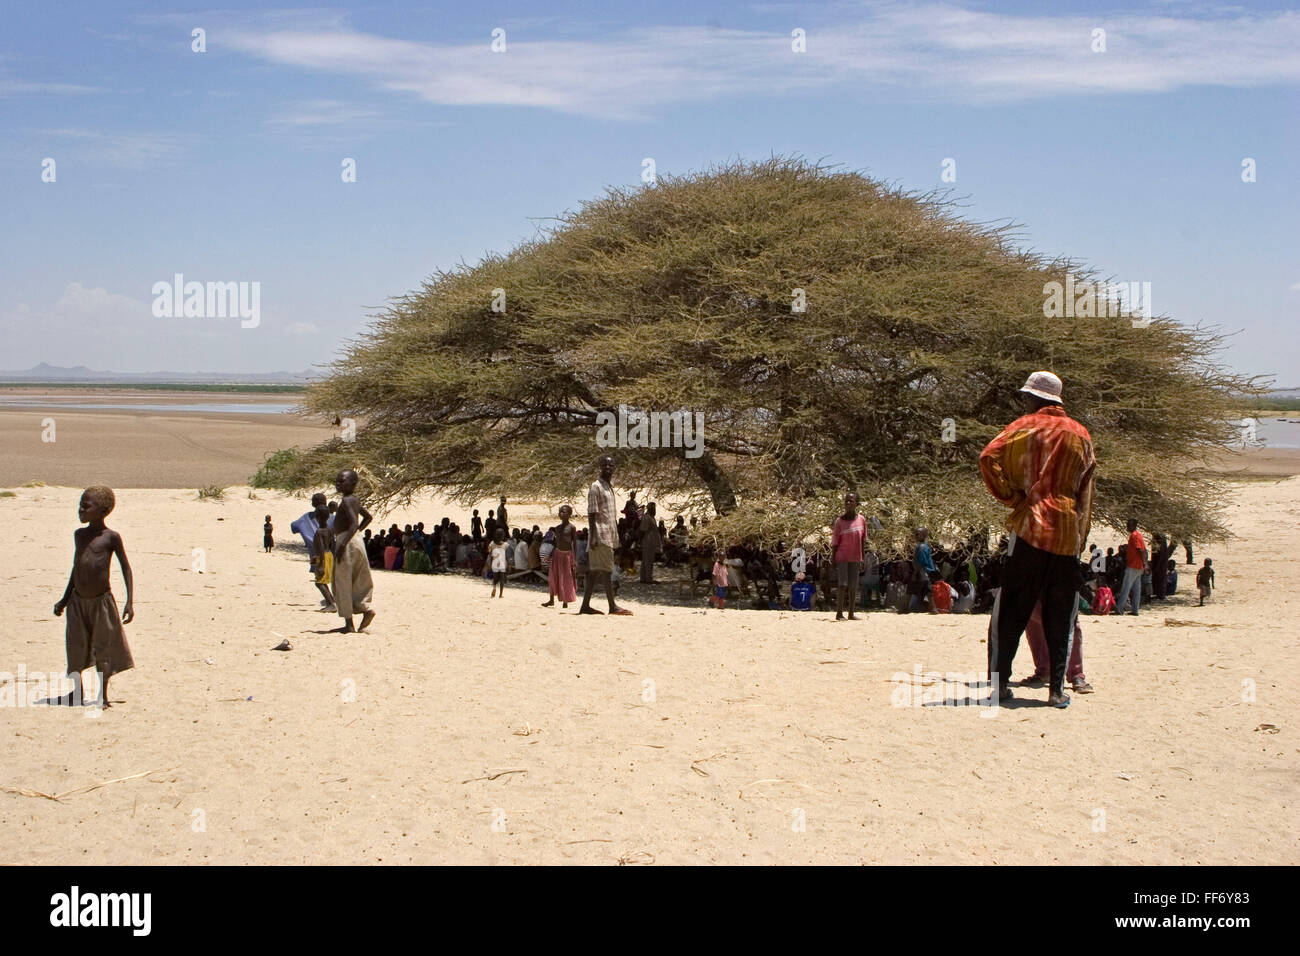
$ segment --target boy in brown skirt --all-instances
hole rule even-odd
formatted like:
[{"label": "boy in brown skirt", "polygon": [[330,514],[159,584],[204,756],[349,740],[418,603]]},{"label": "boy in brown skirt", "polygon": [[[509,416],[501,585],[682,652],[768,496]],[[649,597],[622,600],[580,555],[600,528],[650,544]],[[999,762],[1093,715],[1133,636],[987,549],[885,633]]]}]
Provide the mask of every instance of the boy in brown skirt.
[{"label": "boy in brown skirt", "polygon": [[[88,526],[74,531],[75,548],[73,566],[65,593],[52,610],[57,617],[67,610],[66,641],[68,671],[74,686],[72,693],[57,700],[60,704],[77,705],[83,700],[82,671],[93,665],[100,676],[98,706],[108,708],[107,687],[110,676],[133,667],[133,660],[122,626],[133,619],[133,577],[120,535],[105,526],[104,521],[116,504],[113,490],[103,486],[92,486],[84,491],[79,503],[78,516]],[[126,588],[126,602],[120,619],[110,583],[111,562],[114,555],[118,558]]]}]

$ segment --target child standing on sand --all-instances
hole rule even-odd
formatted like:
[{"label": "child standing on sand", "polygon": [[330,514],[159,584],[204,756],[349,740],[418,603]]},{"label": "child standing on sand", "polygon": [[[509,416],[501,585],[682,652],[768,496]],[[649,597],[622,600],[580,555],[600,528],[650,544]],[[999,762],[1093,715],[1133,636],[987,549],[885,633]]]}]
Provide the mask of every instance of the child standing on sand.
[{"label": "child standing on sand", "polygon": [[831,546],[836,568],[836,621],[843,621],[846,608],[849,621],[854,619],[861,571],[867,534],[865,518],[858,513],[859,498],[856,492],[849,491],[844,497],[845,512],[833,522]]},{"label": "child standing on sand", "polygon": [[720,610],[724,608],[729,580],[729,573],[724,552],[718,550],[715,554],[715,560],[712,571],[712,580],[714,587],[714,594],[710,599],[710,604]]},{"label": "child standing on sand", "polygon": [[498,527],[495,532],[495,536],[490,553],[492,576],[492,589],[490,597],[503,597],[508,571],[507,552],[508,546],[504,530]]},{"label": "child standing on sand", "polygon": [[273,536],[273,529],[271,515],[265,515],[263,546],[266,553],[270,553],[274,547]]},{"label": "child standing on sand", "polygon": [[1214,572],[1212,566],[1212,560],[1208,558],[1204,561],[1202,568],[1198,569],[1196,580],[1200,598],[1200,602],[1198,606],[1204,606],[1205,599],[1210,596],[1214,582]]},{"label": "child standing on sand", "polygon": [[[371,604],[373,585],[366,553],[358,534],[370,524],[372,517],[355,494],[359,479],[355,469],[346,469],[339,472],[335,479],[336,488],[342,496],[333,524],[334,544],[333,593],[337,609],[344,622],[339,631],[345,633],[364,631],[374,620],[376,613]],[[360,623],[354,630],[352,618],[357,611],[362,615]]]},{"label": "child standing on sand", "polygon": [[576,528],[571,523],[572,508],[568,504],[560,506],[559,513],[562,522],[552,530],[554,535],[554,548],[551,553],[548,570],[549,600],[541,606],[548,607],[553,606],[558,595],[565,609],[570,602],[576,601],[574,547],[576,536]]},{"label": "child standing on sand", "polygon": [[[72,693],[58,700],[61,704],[76,705],[83,700],[82,670],[94,666],[99,675],[99,708],[108,708],[107,687],[110,676],[133,667],[133,660],[122,626],[133,619],[133,577],[120,535],[105,526],[104,519],[115,508],[115,494],[105,486],[93,486],[84,490],[78,509],[79,520],[88,526],[74,531],[74,560],[67,588],[52,610],[57,617],[67,610],[66,643],[68,670],[74,685]],[[109,580],[113,555],[117,556],[126,587],[126,601],[120,618]]]},{"label": "child standing on sand", "polygon": [[320,610],[326,612],[335,612],[337,608],[329,587],[333,580],[334,560],[334,533],[329,523],[330,517],[328,510],[323,502],[315,508],[314,515],[317,527],[312,540],[311,565],[314,576],[314,582],[321,594],[324,602]]}]

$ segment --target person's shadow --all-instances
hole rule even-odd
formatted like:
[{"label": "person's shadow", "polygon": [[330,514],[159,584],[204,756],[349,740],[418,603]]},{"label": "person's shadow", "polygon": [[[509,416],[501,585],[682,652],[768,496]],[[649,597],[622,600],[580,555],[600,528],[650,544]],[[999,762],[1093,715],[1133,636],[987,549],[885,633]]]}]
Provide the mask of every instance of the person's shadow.
[{"label": "person's shadow", "polygon": [[[964,684],[967,694],[960,698],[946,698],[942,700],[923,702],[922,707],[975,708],[991,709],[992,705],[989,700],[990,683],[986,680],[952,682],[953,686]],[[1026,708],[1050,706],[1046,700],[1016,697],[1001,702],[997,705],[998,709],[1016,710]]]}]

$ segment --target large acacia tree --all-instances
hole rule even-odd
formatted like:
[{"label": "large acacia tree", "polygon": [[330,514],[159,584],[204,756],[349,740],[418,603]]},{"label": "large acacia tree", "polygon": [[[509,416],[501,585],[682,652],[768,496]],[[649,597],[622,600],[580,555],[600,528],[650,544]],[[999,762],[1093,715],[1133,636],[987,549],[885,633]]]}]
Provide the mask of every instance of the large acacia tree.
[{"label": "large acacia tree", "polygon": [[836,511],[844,489],[855,487],[894,543],[915,522],[953,533],[1000,524],[1004,513],[985,494],[975,462],[983,445],[1017,414],[1013,394],[1033,369],[1053,368],[1065,381],[1067,409],[1092,431],[1100,461],[1094,516],[1114,524],[1135,513],[1145,526],[1195,538],[1221,536],[1221,488],[1196,465],[1206,451],[1232,441],[1234,395],[1254,385],[1216,365],[1219,336],[1160,317],[1136,328],[1131,316],[1044,318],[1045,283],[1093,277],[1072,260],[1049,260],[1018,248],[1011,228],[965,222],[943,196],[905,193],[855,173],[784,158],[738,163],[632,190],[615,189],[561,217],[544,234],[507,254],[433,275],[419,290],[396,299],[310,390],[305,404],[312,413],[356,419],[356,440],[318,446],[295,460],[286,478],[299,487],[321,481],[340,465],[361,465],[370,494],[390,501],[429,487],[466,502],[497,494],[573,502],[594,474],[598,414],[619,408],[702,413],[704,453],[688,458],[680,448],[616,449],[619,483],[713,515],[710,532],[775,541],[815,537]]}]

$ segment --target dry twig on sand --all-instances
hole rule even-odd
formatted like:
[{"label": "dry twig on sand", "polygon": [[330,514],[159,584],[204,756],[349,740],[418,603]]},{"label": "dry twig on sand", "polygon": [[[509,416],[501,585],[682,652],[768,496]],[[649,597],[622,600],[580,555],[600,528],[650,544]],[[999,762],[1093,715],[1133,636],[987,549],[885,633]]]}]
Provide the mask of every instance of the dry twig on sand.
[{"label": "dry twig on sand", "polygon": [[690,768],[698,774],[702,776],[710,776],[710,773],[697,765],[698,764],[721,756],[725,756],[726,752],[712,754],[708,757],[698,758],[690,763]]},{"label": "dry twig on sand", "polygon": [[162,768],[164,769],[151,770],[87,785],[55,794],[23,788],[0,787],[0,791],[25,796],[42,798],[60,802],[66,797],[95,790],[116,783],[148,776],[152,774],[169,772],[178,768]]},{"label": "dry twig on sand", "polygon": [[482,780],[491,781],[508,774],[527,773],[527,769],[507,769],[483,776],[472,778],[462,781],[462,784]]},{"label": "dry twig on sand", "polygon": [[806,732],[796,726],[796,728],[803,736],[820,741],[825,744],[828,744],[832,741],[845,741],[848,739],[832,735],[820,735]]}]

